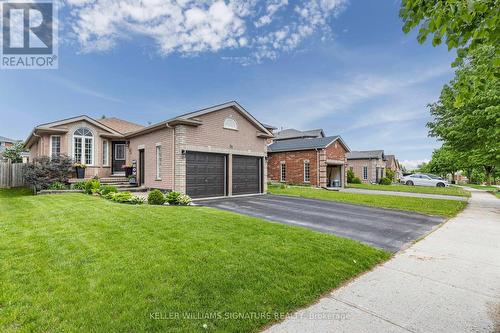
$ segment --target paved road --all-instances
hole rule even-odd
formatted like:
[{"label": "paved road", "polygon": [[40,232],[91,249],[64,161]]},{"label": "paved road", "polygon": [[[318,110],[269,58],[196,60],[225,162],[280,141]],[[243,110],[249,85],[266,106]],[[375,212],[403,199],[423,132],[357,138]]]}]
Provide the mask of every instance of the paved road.
[{"label": "paved road", "polygon": [[[399,253],[391,260],[334,291],[315,304],[300,311],[283,322],[270,328],[267,332],[271,333],[316,332],[404,332],[500,332],[500,200],[488,193],[471,190],[473,194],[468,207],[460,214],[427,237],[406,250]],[[310,318],[327,318],[321,321]]]},{"label": "paved road", "polygon": [[442,218],[413,213],[327,201],[275,195],[262,195],[256,196],[216,199],[195,202],[198,204],[231,211],[282,223],[306,227],[311,229],[357,240],[370,245],[385,249],[392,252],[397,252],[408,243],[427,233],[444,221]]},{"label": "paved road", "polygon": [[401,192],[395,191],[375,190],[363,189],[351,188],[341,189],[342,192],[357,193],[365,194],[382,195],[400,196],[411,197],[425,198],[438,199],[442,199],[460,201],[467,201],[469,198],[465,197],[446,195],[430,194],[423,193]]}]

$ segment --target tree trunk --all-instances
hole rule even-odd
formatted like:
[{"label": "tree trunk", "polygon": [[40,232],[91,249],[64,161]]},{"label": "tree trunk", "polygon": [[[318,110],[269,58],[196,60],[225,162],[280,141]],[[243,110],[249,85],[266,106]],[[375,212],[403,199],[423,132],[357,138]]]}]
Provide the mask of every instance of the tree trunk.
[{"label": "tree trunk", "polygon": [[484,166],[486,181],[486,183],[489,187],[491,184],[491,174],[494,169],[494,167],[490,166]]},{"label": "tree trunk", "polygon": [[472,171],[472,169],[467,169],[466,171],[467,175],[468,183],[471,183]]}]

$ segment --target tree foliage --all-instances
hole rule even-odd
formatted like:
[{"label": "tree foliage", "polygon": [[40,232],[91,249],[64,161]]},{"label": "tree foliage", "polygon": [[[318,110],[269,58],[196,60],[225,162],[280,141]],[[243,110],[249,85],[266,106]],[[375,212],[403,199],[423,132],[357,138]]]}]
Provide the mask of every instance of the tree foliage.
[{"label": "tree foliage", "polygon": [[[488,57],[492,56],[493,46],[484,46],[475,50],[459,67],[453,80],[448,84],[444,86],[438,102],[430,105],[430,112],[435,120],[427,124],[430,129],[430,135],[444,141],[448,148],[456,152],[463,163],[463,169],[474,166],[482,166],[486,173],[486,179],[500,165],[500,82],[497,76],[485,80],[488,67]],[[464,88],[468,91],[466,99],[462,99]]]},{"label": "tree foliage", "polygon": [[493,45],[498,52],[500,28],[500,6],[498,0],[402,0],[400,11],[400,16],[403,20],[403,31],[406,33],[418,27],[418,43],[424,43],[431,35],[433,47],[440,44],[444,41],[450,50],[457,47],[459,59],[464,57],[468,51],[472,51],[483,45]]},{"label": "tree foliage", "polygon": [[13,163],[20,163],[22,162],[22,158],[21,153],[25,152],[24,144],[21,142],[15,142],[11,147],[7,147],[2,154],[3,158],[10,160]]},{"label": "tree foliage", "polygon": [[64,155],[51,158],[47,156],[43,156],[34,160],[33,162],[24,166],[24,178],[27,183],[32,186],[38,191],[39,190],[47,189],[53,182],[67,183],[67,182],[73,171],[73,163],[72,159]]}]

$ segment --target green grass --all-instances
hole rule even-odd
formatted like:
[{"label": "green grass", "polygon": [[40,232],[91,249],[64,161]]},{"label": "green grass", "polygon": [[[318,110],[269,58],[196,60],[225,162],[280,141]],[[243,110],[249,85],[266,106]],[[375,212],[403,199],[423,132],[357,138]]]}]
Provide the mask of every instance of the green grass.
[{"label": "green grass", "polygon": [[296,196],[316,199],[327,200],[378,207],[385,208],[417,212],[425,214],[442,216],[447,217],[453,217],[466,206],[466,202],[462,201],[421,198],[397,196],[383,195],[366,194],[331,191],[313,188],[295,187],[268,186],[268,192],[274,194]]},{"label": "green grass", "polygon": [[458,187],[453,186],[441,188],[439,187],[415,186],[399,185],[387,185],[365,184],[348,184],[348,188],[353,188],[373,190],[390,191],[431,194],[446,195],[466,197],[470,197],[471,196],[470,192]]},{"label": "green grass", "polygon": [[473,184],[463,184],[462,186],[468,187],[476,189],[484,190],[489,191],[496,191],[500,189],[494,186],[483,185]]},{"label": "green grass", "polygon": [[350,240],[312,231],[203,207],[135,206],[115,203],[96,197],[77,194],[26,196],[24,191],[0,190],[0,332],[139,332],[143,331],[184,332],[254,332],[275,321],[277,317],[312,303],[323,294],[390,257],[388,253]]}]

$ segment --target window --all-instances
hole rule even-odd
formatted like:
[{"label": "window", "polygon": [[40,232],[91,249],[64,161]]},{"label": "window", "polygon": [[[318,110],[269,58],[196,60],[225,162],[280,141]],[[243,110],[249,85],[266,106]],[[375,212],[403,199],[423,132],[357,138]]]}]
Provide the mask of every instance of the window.
[{"label": "window", "polygon": [[61,151],[61,137],[59,136],[51,136],[50,139],[50,156],[52,157],[56,157],[60,155]]},{"label": "window", "polygon": [[238,128],[237,123],[234,119],[230,118],[226,118],[224,122],[224,128],[226,129],[237,130]]},{"label": "window", "polygon": [[89,165],[93,165],[94,160],[93,145],[93,140],[94,140],[92,132],[86,128],[79,128],[74,132],[73,139],[73,157],[76,163],[80,163]]},{"label": "window", "polygon": [[363,166],[363,179],[366,180],[368,179],[368,168],[367,166]]},{"label": "window", "polygon": [[162,158],[161,145],[157,145],[156,148],[156,178],[157,180],[161,180],[161,168]]},{"label": "window", "polygon": [[286,166],[284,162],[282,162],[280,166],[280,180],[281,182],[285,182],[286,180]]},{"label": "window", "polygon": [[304,182],[310,182],[310,162],[308,161],[304,161]]},{"label": "window", "polygon": [[102,162],[103,166],[109,166],[109,145],[108,140],[103,140],[103,150],[102,148],[103,157]]},{"label": "window", "polygon": [[125,160],[125,144],[115,144],[114,146],[114,150],[115,160],[117,161],[121,161]]}]

